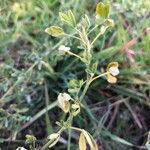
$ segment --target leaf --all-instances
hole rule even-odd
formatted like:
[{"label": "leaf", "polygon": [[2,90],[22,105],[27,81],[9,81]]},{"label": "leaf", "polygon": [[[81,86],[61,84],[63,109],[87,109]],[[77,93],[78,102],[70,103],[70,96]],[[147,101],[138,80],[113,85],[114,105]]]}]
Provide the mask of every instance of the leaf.
[{"label": "leaf", "polygon": [[59,16],[62,22],[72,27],[75,27],[76,25],[76,20],[74,15],[72,11],[70,10],[65,13],[59,12]]},{"label": "leaf", "polygon": [[96,142],[94,140],[93,147],[92,146],[91,150],[98,150],[98,147]]},{"label": "leaf", "polygon": [[32,143],[36,141],[36,137],[32,136],[34,135],[28,135],[27,133],[26,138],[26,142],[28,143]]},{"label": "leaf", "polygon": [[82,87],[83,81],[84,80],[79,80],[73,79],[69,81],[68,86],[68,92],[73,94],[78,93],[78,90],[79,92],[81,85]]},{"label": "leaf", "polygon": [[53,133],[49,135],[48,138],[50,140],[56,139],[60,136],[59,135],[58,133]]},{"label": "leaf", "polygon": [[101,2],[97,4],[96,9],[96,14],[100,17],[104,19],[108,18],[110,10],[110,5],[108,4],[104,4]]},{"label": "leaf", "polygon": [[53,141],[49,146],[49,148],[54,147],[52,146],[56,145],[59,140],[59,137]]},{"label": "leaf", "polygon": [[82,150],[86,150],[86,140],[84,134],[81,132],[79,139],[79,149]]},{"label": "leaf", "polygon": [[91,23],[90,22],[89,18],[85,13],[84,18],[83,16],[80,23],[81,27],[85,27],[83,28],[88,29],[89,28]]},{"label": "leaf", "polygon": [[63,35],[64,35],[64,30],[61,28],[57,26],[52,26],[48,28],[46,28],[45,32],[52,36],[57,37]]},{"label": "leaf", "polygon": [[73,79],[71,80],[70,80],[68,84],[69,88],[79,88],[80,86],[80,80]]},{"label": "leaf", "polygon": [[96,73],[98,64],[98,62],[95,62],[91,64],[91,68],[90,69],[92,73]]},{"label": "leaf", "polygon": [[92,141],[93,147],[91,147],[91,150],[98,150],[98,148],[97,144],[94,139],[90,133],[88,133]]},{"label": "leaf", "polygon": [[76,20],[74,15],[72,11],[70,9],[68,12],[68,15],[71,21],[72,21],[72,24],[75,28],[76,24]]},{"label": "leaf", "polygon": [[90,74],[95,74],[97,70],[98,62],[96,62],[92,61],[89,66],[86,70],[87,73]]},{"label": "leaf", "polygon": [[84,135],[87,141],[91,148],[93,147],[93,144],[91,139],[87,131],[83,130],[82,131],[82,132]]}]

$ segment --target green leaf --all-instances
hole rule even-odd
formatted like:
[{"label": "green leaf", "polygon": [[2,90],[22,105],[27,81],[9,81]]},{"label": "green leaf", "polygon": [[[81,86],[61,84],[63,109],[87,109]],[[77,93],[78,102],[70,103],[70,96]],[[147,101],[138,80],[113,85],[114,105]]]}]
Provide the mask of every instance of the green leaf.
[{"label": "green leaf", "polygon": [[89,66],[86,70],[87,73],[90,74],[95,74],[97,71],[98,62],[94,61],[92,61],[89,65]]},{"label": "green leaf", "polygon": [[108,18],[110,10],[110,5],[108,4],[104,4],[101,2],[97,4],[96,9],[96,14],[100,17],[104,19]]},{"label": "green leaf", "polygon": [[98,64],[97,62],[96,62],[92,64],[91,69],[92,73],[96,73]]},{"label": "green leaf", "polygon": [[26,143],[32,143],[36,141],[36,137],[35,137],[32,135],[26,135]]},{"label": "green leaf", "polygon": [[84,18],[83,16],[79,25],[82,27],[83,27],[87,30],[90,26],[91,25],[89,17],[86,15],[84,15]]},{"label": "green leaf", "polygon": [[76,25],[76,20],[74,15],[72,11],[70,10],[65,13],[59,12],[59,16],[62,22],[72,27],[75,27]]},{"label": "green leaf", "polygon": [[52,26],[48,28],[46,28],[45,32],[52,36],[57,37],[63,35],[64,35],[64,30],[61,28],[57,26]]},{"label": "green leaf", "polygon": [[71,93],[77,93],[79,91],[81,86],[82,86],[83,82],[83,80],[79,80],[73,79],[69,81],[68,86],[68,92]]}]

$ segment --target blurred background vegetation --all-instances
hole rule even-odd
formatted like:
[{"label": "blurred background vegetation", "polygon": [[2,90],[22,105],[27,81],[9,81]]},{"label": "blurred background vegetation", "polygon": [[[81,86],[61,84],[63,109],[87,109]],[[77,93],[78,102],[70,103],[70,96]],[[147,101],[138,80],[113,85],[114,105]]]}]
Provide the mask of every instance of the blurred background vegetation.
[{"label": "blurred background vegetation", "polygon": [[[55,103],[58,93],[67,91],[68,87],[68,81],[71,79],[80,79],[85,78],[84,67],[81,62],[73,58],[66,56],[62,59],[58,54],[57,48],[62,44],[66,44],[72,48],[76,54],[79,52],[78,43],[74,40],[67,38],[69,37],[59,38],[50,37],[43,31],[51,25],[62,25],[58,16],[59,11],[65,11],[71,9],[75,14],[78,21],[82,15],[86,14],[90,16],[91,20],[95,20],[95,7],[99,0],[1,0],[0,3],[0,148],[3,150],[11,150],[15,149],[19,146],[29,147],[25,142],[25,135],[30,134],[36,136],[39,149],[41,144],[43,144],[48,134],[58,129],[55,122],[63,117],[62,113]],[[114,85],[108,84],[106,80],[102,79],[94,82],[90,88],[86,97],[88,105],[81,111],[81,115],[74,120],[74,125],[87,130],[92,134],[97,141],[101,150],[114,150],[146,149],[145,145],[148,139],[147,139],[150,127],[150,41],[150,0],[111,0],[111,16],[114,20],[115,24],[114,28],[106,32],[106,34],[97,41],[94,48],[95,54],[95,59],[99,61],[99,70],[103,70],[110,61],[119,61],[121,73],[120,72],[118,83]],[[67,148],[68,133],[66,132],[54,149],[59,150],[63,150]],[[72,132],[71,146],[71,150],[79,148],[77,143],[79,136]],[[132,148],[131,144],[136,145]],[[67,31],[71,32],[68,28]]]}]

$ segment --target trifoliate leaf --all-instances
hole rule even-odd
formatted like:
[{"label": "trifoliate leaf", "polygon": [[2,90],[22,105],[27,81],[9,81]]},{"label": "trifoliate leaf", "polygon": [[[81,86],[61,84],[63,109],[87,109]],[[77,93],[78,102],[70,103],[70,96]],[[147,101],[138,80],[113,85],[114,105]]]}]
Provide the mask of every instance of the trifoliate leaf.
[{"label": "trifoliate leaf", "polygon": [[104,19],[108,18],[110,10],[110,5],[108,4],[104,4],[101,2],[97,4],[96,9],[96,14],[100,17]]},{"label": "trifoliate leaf", "polygon": [[52,36],[57,37],[63,35],[64,35],[64,30],[61,28],[57,26],[52,26],[48,28],[46,28],[45,32]]},{"label": "trifoliate leaf", "polygon": [[82,150],[86,150],[86,140],[84,134],[81,132],[79,140],[79,149]]}]

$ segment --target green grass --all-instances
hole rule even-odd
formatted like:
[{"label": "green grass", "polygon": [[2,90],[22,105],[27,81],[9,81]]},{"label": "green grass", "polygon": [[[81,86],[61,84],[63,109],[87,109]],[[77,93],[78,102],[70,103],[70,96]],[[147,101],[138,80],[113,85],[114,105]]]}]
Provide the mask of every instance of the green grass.
[{"label": "green grass", "polygon": [[[63,38],[55,38],[51,37],[44,32],[45,28],[51,25],[59,25],[63,26],[58,19],[58,12],[72,9],[78,19],[85,13],[94,18],[96,4],[100,1],[84,0],[60,0],[26,0],[22,1],[12,0],[1,0],[0,5],[0,95],[0,139],[2,142],[0,148],[5,149],[14,149],[19,146],[24,146],[25,134],[32,134],[37,137],[39,145],[43,145],[48,134],[58,129],[55,122],[64,117],[57,106],[55,108],[55,103],[58,93],[67,90],[69,79],[75,79],[85,78],[84,67],[78,60],[74,60],[66,56],[64,59],[58,57],[57,52],[58,47],[64,42],[73,48],[76,53],[80,52],[76,47],[80,44],[73,40],[68,40],[68,37]],[[150,4],[148,0],[130,1],[118,0],[111,3],[112,7],[112,11],[111,15],[115,22],[115,27],[107,32],[104,37],[99,38],[95,45],[94,49],[95,53],[94,57],[99,63],[98,67],[100,71],[104,69],[109,62],[114,61],[119,61],[121,74],[120,72],[118,83],[114,85],[110,85],[103,79],[97,81],[92,84],[86,96],[87,101],[84,108],[81,112],[81,115],[74,120],[74,125],[88,130],[98,142],[99,148],[106,150],[123,150],[136,149],[130,145],[145,147],[149,130],[150,88],[150,31],[148,31],[150,26]],[[67,131],[63,136],[63,140],[65,144],[59,143],[54,149],[60,150],[66,149],[68,137]],[[78,134],[72,133],[70,146],[72,150],[77,148]],[[129,52],[124,46],[134,38],[137,38],[137,42],[131,47]],[[21,10],[13,9],[16,2],[21,3]],[[41,60],[48,64],[48,66],[41,64]],[[131,51],[135,55],[130,55]]]}]

